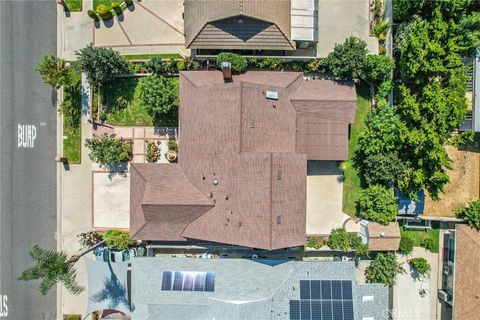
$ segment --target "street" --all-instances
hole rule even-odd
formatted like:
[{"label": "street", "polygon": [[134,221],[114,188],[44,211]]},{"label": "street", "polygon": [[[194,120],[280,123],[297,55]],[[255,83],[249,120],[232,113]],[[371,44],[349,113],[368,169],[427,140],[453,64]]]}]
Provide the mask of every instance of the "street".
[{"label": "street", "polygon": [[55,287],[44,297],[37,290],[39,281],[21,282],[16,279],[22,271],[33,265],[28,253],[34,243],[49,249],[56,249],[56,166],[54,161],[56,154],[56,92],[50,87],[43,84],[34,69],[37,62],[43,55],[56,53],[56,1],[18,1],[0,0],[0,30],[1,34],[0,49],[0,76],[1,80],[0,103],[0,192],[1,196],[0,221],[0,297],[7,297],[6,302],[0,312],[0,319],[55,319],[56,307],[56,292]]}]

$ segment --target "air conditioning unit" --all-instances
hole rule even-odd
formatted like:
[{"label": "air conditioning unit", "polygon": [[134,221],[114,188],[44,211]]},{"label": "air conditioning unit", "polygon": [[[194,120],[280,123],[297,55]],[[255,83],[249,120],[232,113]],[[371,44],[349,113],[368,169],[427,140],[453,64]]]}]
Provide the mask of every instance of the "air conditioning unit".
[{"label": "air conditioning unit", "polygon": [[451,295],[447,292],[444,290],[439,290],[438,293],[438,298],[443,301],[445,302],[449,302],[451,299]]},{"label": "air conditioning unit", "polygon": [[443,269],[443,273],[448,276],[450,274],[451,270],[452,269],[448,266],[444,266]]}]

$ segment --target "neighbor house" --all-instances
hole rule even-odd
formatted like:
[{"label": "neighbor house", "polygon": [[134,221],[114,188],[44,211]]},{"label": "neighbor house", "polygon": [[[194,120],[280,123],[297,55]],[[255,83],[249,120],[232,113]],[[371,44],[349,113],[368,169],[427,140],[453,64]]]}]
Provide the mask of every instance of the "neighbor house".
[{"label": "neighbor house", "polygon": [[308,319],[329,319],[342,320],[365,319],[388,319],[388,288],[380,284],[357,284],[355,278],[356,271],[354,262],[315,262],[268,260],[226,259],[199,259],[135,258],[132,263],[131,304],[135,307],[131,314],[134,320],[161,319],[189,320],[194,319],[287,319],[293,320]]},{"label": "neighbor house", "polygon": [[478,277],[478,271],[480,268],[480,232],[476,229],[464,224],[457,224],[455,228],[445,235],[444,242],[444,246],[442,288],[438,294],[442,303],[442,318],[448,319],[461,320],[478,319],[480,312],[480,277]]},{"label": "neighbor house", "polygon": [[355,87],[352,82],[342,83],[325,80],[305,80],[301,72],[250,72],[225,79],[220,71],[196,71],[180,73],[179,148],[178,164],[131,164],[130,231],[134,239],[156,241],[181,241],[195,240],[271,250],[304,245],[306,235],[306,190],[307,160],[346,160],[348,156],[348,144],[349,126],[354,120],[356,101]]}]

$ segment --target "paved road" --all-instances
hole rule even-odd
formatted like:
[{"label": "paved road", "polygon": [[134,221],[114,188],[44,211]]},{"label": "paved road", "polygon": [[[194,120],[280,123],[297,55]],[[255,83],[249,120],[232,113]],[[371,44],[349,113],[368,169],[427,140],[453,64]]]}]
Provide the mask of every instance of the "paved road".
[{"label": "paved road", "polygon": [[[56,308],[56,292],[55,288],[45,297],[36,292],[37,282],[20,282],[15,279],[26,268],[32,265],[27,252],[35,244],[54,249],[56,245],[55,235],[56,229],[56,175],[54,158],[56,153],[56,124],[55,91],[41,83],[33,70],[36,62],[44,54],[56,52],[56,9],[54,0],[20,1],[0,0],[0,76],[1,82],[0,103],[0,192],[1,196],[0,217],[0,296],[7,296],[8,315],[5,319],[5,309],[0,306],[0,320],[7,319],[23,320],[36,319],[54,319]],[[19,125],[26,125],[22,127],[25,139],[19,141],[18,135]]]}]

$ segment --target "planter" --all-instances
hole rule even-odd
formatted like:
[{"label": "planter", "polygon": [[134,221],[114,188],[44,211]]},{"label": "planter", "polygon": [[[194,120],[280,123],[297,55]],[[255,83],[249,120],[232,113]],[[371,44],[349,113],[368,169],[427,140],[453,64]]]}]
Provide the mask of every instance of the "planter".
[{"label": "planter", "polygon": [[166,154],[166,157],[169,162],[175,162],[177,158],[177,152],[173,150],[169,150]]}]

